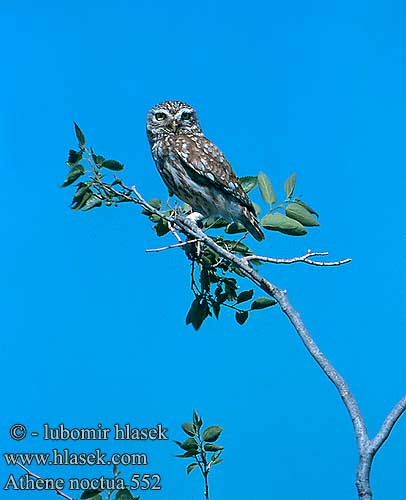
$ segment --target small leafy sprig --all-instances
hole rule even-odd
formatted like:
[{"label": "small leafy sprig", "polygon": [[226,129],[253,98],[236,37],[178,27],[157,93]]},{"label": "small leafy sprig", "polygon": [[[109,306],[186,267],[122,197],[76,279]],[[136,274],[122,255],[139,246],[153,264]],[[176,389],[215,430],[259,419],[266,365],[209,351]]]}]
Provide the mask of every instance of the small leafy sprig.
[{"label": "small leafy sprig", "polygon": [[[316,211],[294,194],[296,183],[296,175],[294,172],[284,183],[284,187],[285,197],[282,202],[277,203],[277,198],[271,183],[267,175],[263,172],[259,172],[257,176],[251,176],[241,177],[239,180],[245,192],[250,193],[258,186],[262,199],[269,207],[269,211],[260,219],[260,223],[266,230],[277,231],[292,236],[302,236],[308,233],[305,227],[314,227],[320,225],[317,219],[319,215]],[[245,232],[246,230],[243,225],[234,223],[229,224],[226,220],[215,218],[209,218],[204,225],[208,228],[211,224],[217,227],[225,227],[225,232],[229,234],[235,234]],[[258,204],[254,203],[254,207],[258,216],[262,212],[261,208]]]},{"label": "small leafy sprig", "polygon": [[[123,487],[124,483],[121,479],[120,489],[111,489],[107,490],[101,489],[86,489],[81,493],[80,500],[85,500],[89,499],[96,500],[140,500],[140,495],[134,496],[132,494],[129,487]],[[114,465],[113,470],[113,474],[114,480],[117,480],[121,473],[116,465]]]},{"label": "small leafy sprig", "polygon": [[[250,312],[259,310],[276,305],[276,301],[268,297],[260,297],[252,300],[254,295],[254,289],[244,290],[238,293],[238,270],[227,262],[220,259],[216,253],[205,246],[200,255],[196,255],[192,261],[191,284],[191,289],[195,297],[186,316],[186,324],[192,324],[195,330],[198,330],[206,318],[213,315],[218,320],[221,308],[226,308],[235,311],[235,318],[238,324],[243,325],[248,319]],[[221,246],[241,256],[252,255],[252,251],[240,241],[228,240],[219,237],[214,240]],[[247,301],[252,301],[248,308],[246,307]],[[196,268],[198,268],[198,279],[196,275]],[[237,278],[232,276],[232,273],[237,274]]]},{"label": "small leafy sprig", "polygon": [[[120,488],[104,489],[85,489],[80,496],[80,500],[85,500],[89,499],[96,500],[139,500],[140,496],[139,495],[135,497],[131,494],[130,490],[124,485],[123,480],[120,480]],[[28,469],[25,465],[17,461],[16,465],[22,468],[28,475],[28,476],[37,480],[45,481],[42,477]],[[67,500],[75,500],[61,489],[55,488],[54,490],[57,495]],[[117,479],[120,473],[116,465],[113,466],[113,475],[114,477],[113,482]]]},{"label": "small leafy sprig", "polygon": [[[186,204],[171,206],[156,197],[148,202],[149,208],[143,208],[142,213],[153,223],[153,229],[159,238],[172,232],[178,239],[177,246],[182,245],[186,255],[191,262],[191,288],[194,298],[186,317],[186,324],[191,324],[197,331],[208,316],[218,319],[221,309],[233,310],[238,325],[243,325],[249,318],[250,313],[276,305],[276,301],[268,297],[254,297],[254,289],[239,291],[239,278],[242,274],[236,266],[199,241],[183,242],[174,229],[173,223],[177,218],[189,216],[193,209]],[[71,186],[78,180],[70,208],[77,211],[88,211],[103,205],[116,207],[123,203],[139,203],[139,199],[134,194],[132,188],[128,187],[117,177],[117,172],[124,170],[124,164],[112,159],[106,159],[87,146],[85,135],[76,123],[74,123],[79,148],[69,150],[67,164],[69,171],[61,187]],[[292,174],[284,183],[284,201],[278,202],[270,180],[265,173],[259,172],[258,176],[248,176],[239,178],[243,188],[248,194],[257,187],[268,208],[260,223],[264,229],[292,236],[301,236],[307,233],[306,227],[313,227],[319,225],[317,212],[294,194],[296,183],[296,174]],[[206,232],[222,229],[225,235],[211,235],[212,239],[221,247],[238,256],[246,259],[251,267],[260,265],[253,252],[243,241],[247,235],[246,229],[241,224],[229,222],[219,217],[209,217],[202,222],[202,229]],[[244,233],[240,239],[231,239],[229,235]],[[254,202],[254,208],[259,216],[261,207]],[[112,180],[107,176],[114,174]]]},{"label": "small leafy sprig", "polygon": [[176,456],[180,458],[192,458],[195,460],[186,466],[187,475],[197,468],[199,468],[204,479],[205,489],[205,499],[209,500],[209,474],[213,466],[222,462],[223,460],[220,456],[224,447],[215,443],[220,436],[223,430],[221,426],[215,425],[210,426],[202,431],[203,420],[194,409],[193,416],[193,422],[186,422],[181,425],[183,430],[188,437],[183,442],[175,441],[175,443],[185,452]]}]

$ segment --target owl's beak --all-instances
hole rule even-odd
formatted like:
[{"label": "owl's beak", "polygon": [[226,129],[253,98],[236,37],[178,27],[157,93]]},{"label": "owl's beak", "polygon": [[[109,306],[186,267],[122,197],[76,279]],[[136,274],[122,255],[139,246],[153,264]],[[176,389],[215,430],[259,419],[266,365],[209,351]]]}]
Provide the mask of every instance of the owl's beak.
[{"label": "owl's beak", "polygon": [[179,125],[176,121],[172,121],[171,126],[174,132],[175,133],[176,133],[179,127]]}]

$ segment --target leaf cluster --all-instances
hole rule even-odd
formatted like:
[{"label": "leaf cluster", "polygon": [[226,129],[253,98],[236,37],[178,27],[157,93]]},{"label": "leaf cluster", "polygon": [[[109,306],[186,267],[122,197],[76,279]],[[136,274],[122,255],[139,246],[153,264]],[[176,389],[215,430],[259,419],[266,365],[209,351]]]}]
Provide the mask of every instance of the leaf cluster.
[{"label": "leaf cluster", "polygon": [[80,497],[81,500],[89,499],[96,500],[103,500],[102,492],[105,494],[104,499],[107,500],[139,500],[141,495],[133,496],[128,488],[125,489],[110,491],[108,492],[104,490],[98,490],[100,489],[94,490],[90,489],[83,491]]},{"label": "leaf cluster", "polygon": [[[259,297],[254,299],[254,289],[239,291],[238,279],[231,274],[239,274],[238,269],[223,259],[215,252],[205,246],[200,255],[195,255],[192,264],[191,288],[195,296],[186,317],[186,324],[191,324],[197,331],[207,317],[213,317],[218,319],[222,308],[234,310],[236,322],[242,326],[248,319],[251,312],[273,306],[277,303],[274,299],[266,297]],[[230,240],[225,240],[221,237],[215,239],[219,245],[234,253],[243,256],[251,255],[252,251],[247,246],[241,242]]]},{"label": "leaf cluster", "polygon": [[[254,289],[240,290],[238,278],[242,276],[241,271],[234,265],[200,242],[192,242],[183,247],[186,255],[191,262],[191,287],[194,297],[186,317],[186,324],[191,324],[196,331],[208,317],[219,318],[220,312],[224,308],[233,310],[237,324],[244,325],[252,312],[267,308],[276,304],[275,300],[267,297],[254,297]],[[106,159],[87,146],[85,135],[76,123],[74,123],[76,137],[78,141],[78,149],[70,149],[66,163],[69,171],[61,187],[71,186],[76,182],[71,208],[77,211],[88,211],[103,205],[116,207],[120,204],[129,202],[140,203],[130,188],[126,187],[117,176],[117,172],[124,169],[124,164],[112,159]],[[296,174],[292,174],[284,183],[284,195],[279,202],[269,179],[265,173],[259,172],[257,176],[240,177],[240,182],[244,190],[249,194],[257,187],[267,208],[264,216],[260,219],[260,223],[265,230],[274,231],[293,236],[306,235],[306,227],[319,226],[316,211],[295,195],[296,181]],[[202,231],[223,230],[224,234],[210,236],[219,246],[242,258],[254,255],[254,251],[241,241],[246,237],[246,229],[240,224],[230,223],[219,217],[209,217],[202,222]],[[142,212],[151,221],[153,229],[158,237],[163,237],[171,231],[170,221],[186,216],[193,210],[186,204],[173,207],[157,198],[152,198]],[[262,264],[254,259],[249,259],[249,266],[256,266]],[[230,235],[244,233],[240,239],[232,239]],[[261,207],[253,203],[258,215],[261,213]]]},{"label": "leaf cluster", "polygon": [[[104,202],[106,206],[117,205],[123,202],[129,201],[123,192],[123,196],[114,193],[110,190],[103,187],[102,179],[106,176],[105,171],[119,171],[124,169],[124,165],[115,160],[110,159],[106,160],[103,156],[97,155],[92,148],[89,150],[86,145],[86,140],[84,134],[76,123],[74,123],[75,131],[79,146],[78,150],[70,149],[66,163],[69,170],[61,187],[68,187],[80,179],[82,180],[76,185],[76,190],[72,200],[71,209],[86,211],[102,206]],[[119,184],[117,177],[111,185]]]},{"label": "leaf cluster", "polygon": [[206,479],[212,467],[224,461],[220,457],[224,447],[215,443],[218,439],[223,431],[222,427],[215,425],[202,429],[203,420],[194,409],[192,422],[186,422],[181,425],[184,432],[188,437],[183,441],[174,441],[182,449],[183,453],[175,456],[182,458],[194,458],[194,461],[185,468],[188,475],[196,468],[199,468]]},{"label": "leaf cluster", "polygon": [[[93,500],[139,500],[141,495],[133,496],[131,492],[128,488],[124,489],[113,490],[93,489],[89,489],[85,490],[81,493],[80,500],[92,499]],[[113,468],[113,473],[115,479],[121,474],[116,465]]]},{"label": "leaf cluster", "polygon": [[[276,231],[293,236],[301,236],[307,234],[305,227],[310,227],[319,226],[318,217],[317,212],[298,197],[294,195],[296,184],[296,174],[294,173],[285,180],[284,185],[284,190],[285,196],[279,203],[272,185],[267,175],[260,171],[256,177],[252,176],[244,177],[240,178],[240,182],[244,190],[248,193],[258,186],[262,199],[269,207],[265,215],[259,221],[261,226],[267,230]],[[246,231],[242,225],[233,223],[225,226],[225,233],[233,234]],[[261,208],[257,204],[253,204],[258,216],[261,212]]]}]

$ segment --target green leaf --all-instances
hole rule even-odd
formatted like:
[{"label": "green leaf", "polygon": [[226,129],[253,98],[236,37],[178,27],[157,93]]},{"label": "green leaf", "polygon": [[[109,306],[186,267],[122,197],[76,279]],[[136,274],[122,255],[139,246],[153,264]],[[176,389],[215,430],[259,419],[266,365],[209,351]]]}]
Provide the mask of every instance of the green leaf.
[{"label": "green leaf", "polygon": [[193,424],[189,422],[188,422],[181,424],[181,426],[184,432],[190,436],[195,436],[196,434],[195,428]]},{"label": "green leaf", "polygon": [[201,286],[201,290],[204,291],[210,292],[210,286],[211,286],[209,270],[205,267],[201,268],[200,279],[199,279]]},{"label": "green leaf", "polygon": [[198,444],[195,439],[191,437],[192,438],[188,438],[179,445],[180,447],[186,451],[191,450],[195,450],[198,448]]},{"label": "green leaf", "polygon": [[147,217],[149,217],[150,221],[156,223],[162,220],[162,217],[156,214],[151,214]]},{"label": "green leaf", "polygon": [[100,168],[106,168],[110,170],[117,171],[122,170],[124,169],[124,165],[115,160],[105,160],[100,166]]},{"label": "green leaf", "polygon": [[307,209],[310,213],[319,217],[319,214],[311,207],[301,200],[300,199],[297,203]]},{"label": "green leaf", "polygon": [[188,458],[196,456],[198,454],[198,450],[196,449],[192,449],[185,452],[185,453],[180,455],[176,455],[177,458]]},{"label": "green leaf", "polygon": [[217,239],[217,243],[224,248],[235,253],[239,253],[242,255],[251,255],[253,252],[248,246],[241,242],[234,240],[227,240]]},{"label": "green leaf", "polygon": [[85,192],[81,200],[74,204],[73,201],[71,208],[74,210],[78,210],[82,209],[85,204],[93,195],[92,191],[89,188],[89,190]]},{"label": "green leaf", "polygon": [[218,320],[221,307],[219,302],[217,301],[212,301],[211,303],[213,312],[215,316],[216,320],[217,318]]},{"label": "green leaf", "polygon": [[255,212],[257,216],[261,213],[262,209],[261,209],[260,205],[256,204],[258,203],[252,202],[252,204],[254,208]]},{"label": "green leaf", "polygon": [[223,462],[223,459],[217,459],[213,461],[212,464],[213,465],[219,464],[219,463]]},{"label": "green leaf", "polygon": [[253,297],[254,293],[254,291],[252,288],[251,290],[243,291],[237,296],[237,304],[239,304],[249,300]]},{"label": "green leaf", "polygon": [[299,222],[304,226],[319,226],[320,224],[302,204],[298,203],[292,203],[287,206],[285,210],[288,217],[295,220]]},{"label": "green leaf", "polygon": [[[72,208],[76,208],[80,205],[84,198],[86,194],[87,194],[91,195],[91,191],[89,187],[89,183],[87,183],[81,182],[80,184],[79,182],[77,189],[73,198],[72,201]],[[85,199],[87,199],[91,196],[89,196]],[[74,207],[73,206],[74,204],[76,206]]]},{"label": "green leaf", "polygon": [[258,183],[259,187],[263,200],[271,205],[276,202],[276,197],[269,179],[265,173],[261,172],[259,172],[258,177]]},{"label": "green leaf", "polygon": [[189,464],[187,467],[186,471],[188,475],[195,469],[198,464],[194,462],[194,463]]},{"label": "green leaf", "polygon": [[225,232],[228,234],[235,234],[240,233],[248,231],[247,230],[242,224],[233,222],[233,223],[227,225]]},{"label": "green leaf", "polygon": [[295,236],[299,236],[307,234],[306,230],[301,223],[286,216],[280,213],[276,213],[272,214],[269,213],[263,217],[260,222],[265,229],[277,231],[290,235]]},{"label": "green leaf", "polygon": [[77,163],[82,159],[83,153],[82,151],[76,151],[72,149],[69,150],[69,151],[67,163],[71,165],[68,166],[72,166]]},{"label": "green leaf", "polygon": [[71,169],[61,187],[66,187],[70,185],[75,182],[78,178],[84,174],[85,170],[83,166],[84,165],[78,164]]},{"label": "green leaf", "polygon": [[115,496],[115,500],[133,500],[134,497],[132,495],[128,489],[118,490]]},{"label": "green leaf", "polygon": [[195,298],[187,315],[186,320],[186,325],[191,324],[196,331],[200,328],[202,324],[209,314],[209,307],[206,299]]},{"label": "green leaf", "polygon": [[209,216],[211,217],[206,218],[203,224],[205,228],[214,228],[212,229],[221,228],[227,226],[229,223],[225,219],[214,216]]},{"label": "green leaf", "polygon": [[237,311],[235,315],[236,320],[238,324],[243,325],[247,320],[249,316],[249,313],[246,311]]},{"label": "green leaf", "polygon": [[273,306],[277,304],[277,301],[271,298],[266,297],[262,297],[257,299],[251,304],[251,310],[258,310]]},{"label": "green leaf", "polygon": [[204,450],[210,452],[215,452],[220,451],[224,449],[224,447],[220,445],[212,444],[209,443],[204,445]]},{"label": "green leaf", "polygon": [[153,228],[157,235],[159,237],[163,236],[169,232],[169,226],[167,221],[161,218],[158,222]]},{"label": "green leaf", "polygon": [[206,429],[205,430],[202,437],[203,441],[210,442],[214,442],[217,440],[221,433],[223,429],[222,427],[218,426],[214,425],[216,426],[211,426]]},{"label": "green leaf", "polygon": [[82,500],[96,497],[101,492],[105,490],[99,489],[88,489],[83,491],[80,497]]},{"label": "green leaf", "polygon": [[93,195],[91,195],[89,199],[85,202],[81,208],[84,211],[88,211],[94,208],[99,207],[102,205],[102,201],[97,196]]},{"label": "green leaf", "polygon": [[[155,222],[159,221],[161,217],[156,214],[154,214],[147,208],[143,208],[141,214],[149,216],[151,221]],[[150,206],[157,210],[160,210],[162,202],[159,198],[153,198],[147,202]]]},{"label": "green leaf", "polygon": [[158,210],[160,209],[162,204],[162,200],[158,198],[154,198],[148,201],[148,203],[149,205]]},{"label": "green leaf", "polygon": [[[235,279],[233,278],[224,278],[223,281],[225,289],[225,293],[227,297],[227,300],[232,301],[236,300],[237,296],[237,295],[236,291],[238,287]],[[220,300],[221,296],[219,295],[218,299]]]},{"label": "green leaf", "polygon": [[257,186],[258,182],[258,178],[255,176],[245,176],[239,178],[239,181],[243,189],[246,193],[248,193],[254,189]]},{"label": "green leaf", "polygon": [[199,425],[199,417],[197,412],[194,408],[193,415],[193,422],[196,427],[200,426]]},{"label": "green leaf", "polygon": [[294,173],[285,181],[284,186],[284,190],[286,194],[287,198],[291,198],[291,197],[293,194],[296,182],[296,173]]},{"label": "green leaf", "polygon": [[228,244],[232,243],[231,248],[229,244],[227,248],[231,250],[235,253],[238,253],[245,256],[254,254],[253,253],[253,252],[248,246],[241,242],[234,242],[226,240]]},{"label": "green leaf", "polygon": [[235,264],[231,264],[229,268],[230,270],[231,271],[241,277],[246,278],[246,276]]},{"label": "green leaf", "polygon": [[85,145],[85,137],[83,133],[75,121],[74,124],[76,136],[78,140],[79,144],[81,148]]},{"label": "green leaf", "polygon": [[92,158],[95,164],[99,167],[100,167],[105,160],[105,158],[101,155],[97,155],[93,153],[92,156]]}]

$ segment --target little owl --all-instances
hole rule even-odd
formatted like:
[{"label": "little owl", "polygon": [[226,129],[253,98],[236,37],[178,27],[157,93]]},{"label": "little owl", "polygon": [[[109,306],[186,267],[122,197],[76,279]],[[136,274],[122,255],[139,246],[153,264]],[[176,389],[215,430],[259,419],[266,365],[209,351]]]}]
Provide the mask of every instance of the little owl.
[{"label": "little owl", "polygon": [[210,141],[203,134],[194,108],[187,104],[179,101],[167,101],[156,105],[148,114],[147,121],[147,134],[153,158],[171,196],[174,194],[191,206],[194,212],[198,212],[202,217],[220,216],[229,221],[240,223],[259,241],[265,239],[264,234],[260,227],[253,205],[238,180],[231,166],[221,151]]}]

